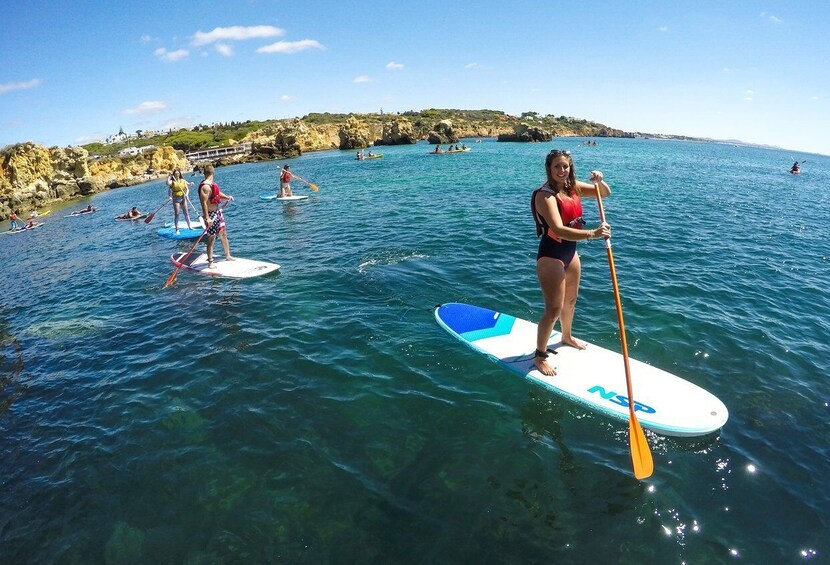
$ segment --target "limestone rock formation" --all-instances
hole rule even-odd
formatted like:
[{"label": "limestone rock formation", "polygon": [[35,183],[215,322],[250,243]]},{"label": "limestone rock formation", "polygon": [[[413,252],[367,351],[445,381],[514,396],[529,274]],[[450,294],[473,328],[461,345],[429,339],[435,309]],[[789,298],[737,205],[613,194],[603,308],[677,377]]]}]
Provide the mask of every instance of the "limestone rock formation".
[{"label": "limestone rock formation", "polygon": [[[112,187],[136,184],[166,173],[175,168],[188,169],[189,165],[182,152],[169,147],[157,148],[132,157],[119,157],[90,161],[86,149],[75,147],[64,148],[56,147],[48,149],[30,141],[9,147],[0,152],[0,219],[8,218],[12,211],[22,214],[51,202],[89,195]],[[158,173],[153,175],[150,170]]]},{"label": "limestone rock formation", "polygon": [[532,142],[550,141],[552,138],[552,134],[537,127],[532,127],[524,123],[514,126],[514,134],[500,134],[497,141]]},{"label": "limestone rock formation", "polygon": [[459,138],[454,131],[452,122],[449,120],[440,120],[429,133],[427,139],[430,144],[458,143]]},{"label": "limestone rock formation", "polygon": [[381,137],[374,142],[375,145],[394,145],[415,144],[418,140],[418,136],[411,122],[407,118],[399,117],[384,124],[382,130]]},{"label": "limestone rock formation", "polygon": [[349,116],[345,124],[340,127],[338,132],[339,138],[339,149],[344,150],[361,149],[369,146],[370,133],[368,128],[353,116]]},{"label": "limestone rock formation", "polygon": [[299,156],[304,152],[338,148],[337,128],[333,126],[309,126],[298,118],[276,123],[254,134],[245,137],[245,141],[252,142],[252,153],[265,156],[267,158],[283,158]]}]

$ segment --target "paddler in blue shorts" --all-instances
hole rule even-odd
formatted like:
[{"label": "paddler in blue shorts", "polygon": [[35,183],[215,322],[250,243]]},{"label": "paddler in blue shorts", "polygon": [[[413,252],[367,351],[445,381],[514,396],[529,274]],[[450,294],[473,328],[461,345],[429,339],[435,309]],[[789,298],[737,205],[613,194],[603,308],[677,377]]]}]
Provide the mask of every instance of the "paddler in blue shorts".
[{"label": "paddler in blue shorts", "polygon": [[179,233],[179,212],[183,209],[188,228],[192,230],[190,218],[186,200],[189,192],[188,188],[190,184],[182,178],[181,172],[177,167],[168,178],[167,182],[169,189],[168,193],[173,202],[174,214],[174,228],[176,233]]},{"label": "paddler in blue shorts", "polygon": [[221,240],[226,259],[233,262],[234,258],[230,254],[225,222],[222,211],[219,205],[222,200],[233,201],[233,197],[222,193],[218,185],[214,180],[214,166],[209,164],[204,166],[203,171],[205,176],[204,180],[200,183],[198,192],[206,227],[205,233],[208,237],[207,242],[207,248],[208,268],[213,268],[215,264],[213,257],[213,246],[218,233]]}]

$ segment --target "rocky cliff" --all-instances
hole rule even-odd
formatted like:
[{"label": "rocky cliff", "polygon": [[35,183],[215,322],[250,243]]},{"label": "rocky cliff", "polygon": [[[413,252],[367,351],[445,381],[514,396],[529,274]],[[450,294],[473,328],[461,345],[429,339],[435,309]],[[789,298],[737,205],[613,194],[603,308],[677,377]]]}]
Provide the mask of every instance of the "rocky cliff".
[{"label": "rocky cliff", "polygon": [[7,219],[13,211],[24,217],[30,211],[50,203],[85,196],[114,187],[137,184],[164,174],[176,167],[186,170],[189,165],[182,152],[169,147],[157,148],[132,157],[112,158],[90,161],[88,152],[80,147],[61,148],[57,147],[49,148],[30,142],[26,142],[5,148],[0,153],[0,219]]}]

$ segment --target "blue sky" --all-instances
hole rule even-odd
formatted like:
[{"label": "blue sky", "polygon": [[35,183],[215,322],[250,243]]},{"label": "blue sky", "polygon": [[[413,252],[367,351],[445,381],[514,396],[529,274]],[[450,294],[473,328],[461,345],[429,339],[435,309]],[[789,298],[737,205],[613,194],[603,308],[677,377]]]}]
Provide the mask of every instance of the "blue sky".
[{"label": "blue sky", "polygon": [[295,117],[314,112],[393,112],[431,108],[493,109],[515,114],[528,111],[590,119],[622,130],[741,140],[830,155],[830,78],[829,1],[658,2],[582,1],[377,2],[236,0],[112,2],[29,0],[6,8],[0,23],[0,146],[30,140],[49,146],[83,144],[116,132],[191,126],[200,123]]}]

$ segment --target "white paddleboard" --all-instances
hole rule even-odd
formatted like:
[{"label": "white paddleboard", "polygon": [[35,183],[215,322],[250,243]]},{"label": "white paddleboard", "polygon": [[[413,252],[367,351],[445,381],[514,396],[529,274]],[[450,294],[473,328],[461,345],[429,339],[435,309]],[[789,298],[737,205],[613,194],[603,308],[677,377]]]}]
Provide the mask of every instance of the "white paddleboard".
[{"label": "white paddleboard", "polygon": [[[627,422],[629,418],[629,407],[623,358],[620,354],[589,343],[584,351],[561,344],[561,334],[554,331],[549,342],[550,355],[548,361],[558,372],[553,376],[542,375],[533,364],[537,330],[536,324],[505,314],[468,304],[450,303],[436,307],[435,318],[444,329],[479,353],[485,354],[500,365],[550,389],[554,392],[613,418]],[[702,436],[720,429],[728,420],[728,409],[719,399],[699,386],[667,372],[629,357],[634,401],[634,411],[641,426],[666,436]]]},{"label": "white paddleboard", "polygon": [[307,199],[309,197],[306,195],[292,195],[294,196],[282,197],[277,197],[276,200],[283,201],[295,201]]},{"label": "white paddleboard", "polygon": [[200,274],[224,278],[240,279],[261,276],[275,271],[281,268],[278,264],[242,258],[236,258],[232,262],[214,256],[214,268],[208,268],[207,254],[191,254],[183,264],[181,260],[187,253],[178,251],[171,256],[171,262],[175,265]]}]

